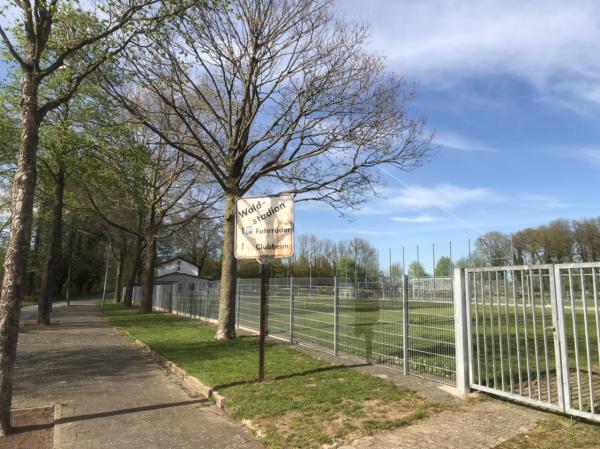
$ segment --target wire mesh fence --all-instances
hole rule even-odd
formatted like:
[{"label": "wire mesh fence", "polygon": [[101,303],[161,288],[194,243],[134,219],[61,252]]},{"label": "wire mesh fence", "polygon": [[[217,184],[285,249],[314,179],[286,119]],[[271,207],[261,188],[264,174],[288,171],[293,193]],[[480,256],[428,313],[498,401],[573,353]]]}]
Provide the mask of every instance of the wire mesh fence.
[{"label": "wire mesh fence", "polygon": [[454,314],[451,278],[408,278],[408,361],[410,369],[419,375],[434,380],[444,380],[452,384],[455,379],[455,355]]},{"label": "wire mesh fence", "polygon": [[[385,366],[395,370],[449,384],[454,384],[454,328],[451,278],[419,279],[406,277],[356,282],[341,278],[274,278],[269,280],[268,323],[269,334],[287,341],[316,348],[331,353]],[[198,283],[176,283],[155,285],[153,293],[153,307],[157,310],[205,320],[216,320],[218,316],[219,283]],[[259,327],[260,295],[260,279],[238,279],[235,308],[236,326],[256,332]],[[139,304],[142,290],[137,286],[134,292],[134,304]]]},{"label": "wire mesh fence", "polygon": [[[158,284],[154,285],[152,298],[153,310],[180,315],[196,319],[215,320],[218,318],[218,307],[219,293],[218,284],[216,287],[209,282],[204,281],[202,282],[170,283]],[[142,287],[136,285],[133,290],[132,299],[132,304],[140,306],[142,299]]]}]

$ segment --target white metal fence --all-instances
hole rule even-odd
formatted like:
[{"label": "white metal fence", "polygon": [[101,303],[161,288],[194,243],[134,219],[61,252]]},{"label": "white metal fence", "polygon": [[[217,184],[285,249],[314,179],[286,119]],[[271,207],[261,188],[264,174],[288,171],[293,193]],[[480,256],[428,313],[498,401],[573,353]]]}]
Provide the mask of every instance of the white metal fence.
[{"label": "white metal fence", "polygon": [[457,326],[466,328],[463,342],[457,342],[458,384],[557,411],[600,421],[600,331],[598,286],[600,263],[568,264],[468,269],[458,274],[462,285],[457,295]]}]

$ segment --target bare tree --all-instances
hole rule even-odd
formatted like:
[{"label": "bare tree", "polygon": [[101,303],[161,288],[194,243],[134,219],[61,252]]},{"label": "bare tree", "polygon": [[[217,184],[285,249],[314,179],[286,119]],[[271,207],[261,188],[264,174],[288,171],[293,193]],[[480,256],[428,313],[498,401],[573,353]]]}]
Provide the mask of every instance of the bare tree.
[{"label": "bare tree", "polygon": [[173,235],[171,244],[174,250],[174,255],[182,256],[197,265],[199,269],[199,274],[206,274],[212,268],[208,265],[214,265],[214,259],[218,260],[222,243],[221,231],[222,227],[220,220],[212,219],[209,217],[199,217],[179,232]]},{"label": "bare tree", "polygon": [[512,237],[512,244],[513,248],[514,262],[518,264],[541,263],[541,258],[543,254],[539,233],[537,229],[528,228],[515,233]]},{"label": "bare tree", "polygon": [[332,268],[332,274],[336,276],[338,262],[341,257],[339,250],[339,246],[334,242],[328,239],[323,241],[323,251],[325,255],[326,259],[328,263]]},{"label": "bare tree", "polygon": [[490,266],[502,266],[510,263],[511,251],[511,244],[510,237],[506,234],[496,231],[491,231],[478,237],[476,244],[475,257],[483,261],[487,261]]},{"label": "bare tree", "polygon": [[573,230],[570,222],[565,219],[557,219],[546,225],[540,226],[537,230],[543,251],[541,263],[555,263],[568,262],[572,260],[575,248],[575,243]]},{"label": "bare tree", "polygon": [[[422,121],[408,118],[406,107],[413,95],[402,78],[385,72],[382,59],[364,52],[368,29],[359,24],[350,24],[334,18],[332,0],[237,0],[213,9],[193,8],[170,24],[170,35],[153,38],[127,53],[129,75],[136,81],[130,92],[111,86],[107,88],[137,117],[175,148],[203,163],[225,194],[221,289],[217,339],[235,338],[233,307],[235,298],[234,219],[236,199],[248,192],[295,194],[297,200],[320,200],[340,209],[361,203],[380,177],[375,167],[387,164],[406,170],[419,166],[427,156],[429,137],[424,135]],[[184,134],[156,126],[165,112],[133,101],[140,88],[168,107],[168,116],[185,124]]]},{"label": "bare tree", "polygon": [[600,261],[600,218],[589,219],[575,220],[573,223],[573,236],[576,246],[576,253],[581,261]]}]

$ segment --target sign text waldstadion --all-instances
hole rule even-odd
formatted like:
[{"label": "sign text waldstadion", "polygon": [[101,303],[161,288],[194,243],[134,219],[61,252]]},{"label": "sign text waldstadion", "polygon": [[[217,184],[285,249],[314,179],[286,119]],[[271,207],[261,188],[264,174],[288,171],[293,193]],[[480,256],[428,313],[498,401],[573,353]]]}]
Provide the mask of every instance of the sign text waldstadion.
[{"label": "sign text waldstadion", "polygon": [[236,207],[236,231],[235,256],[239,259],[254,259],[262,257],[291,257],[293,253],[294,230],[293,215],[293,199],[289,196],[268,196],[264,197],[244,198],[238,199]]}]

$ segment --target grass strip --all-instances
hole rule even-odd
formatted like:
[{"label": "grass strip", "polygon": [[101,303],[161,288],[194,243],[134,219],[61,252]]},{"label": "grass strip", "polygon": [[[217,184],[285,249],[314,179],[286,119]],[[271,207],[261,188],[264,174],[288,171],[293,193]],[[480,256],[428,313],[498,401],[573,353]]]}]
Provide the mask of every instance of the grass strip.
[{"label": "grass strip", "polygon": [[535,427],[527,433],[518,436],[498,446],[496,449],[584,449],[600,448],[600,425],[565,417],[553,416],[553,417],[542,421]]}]

